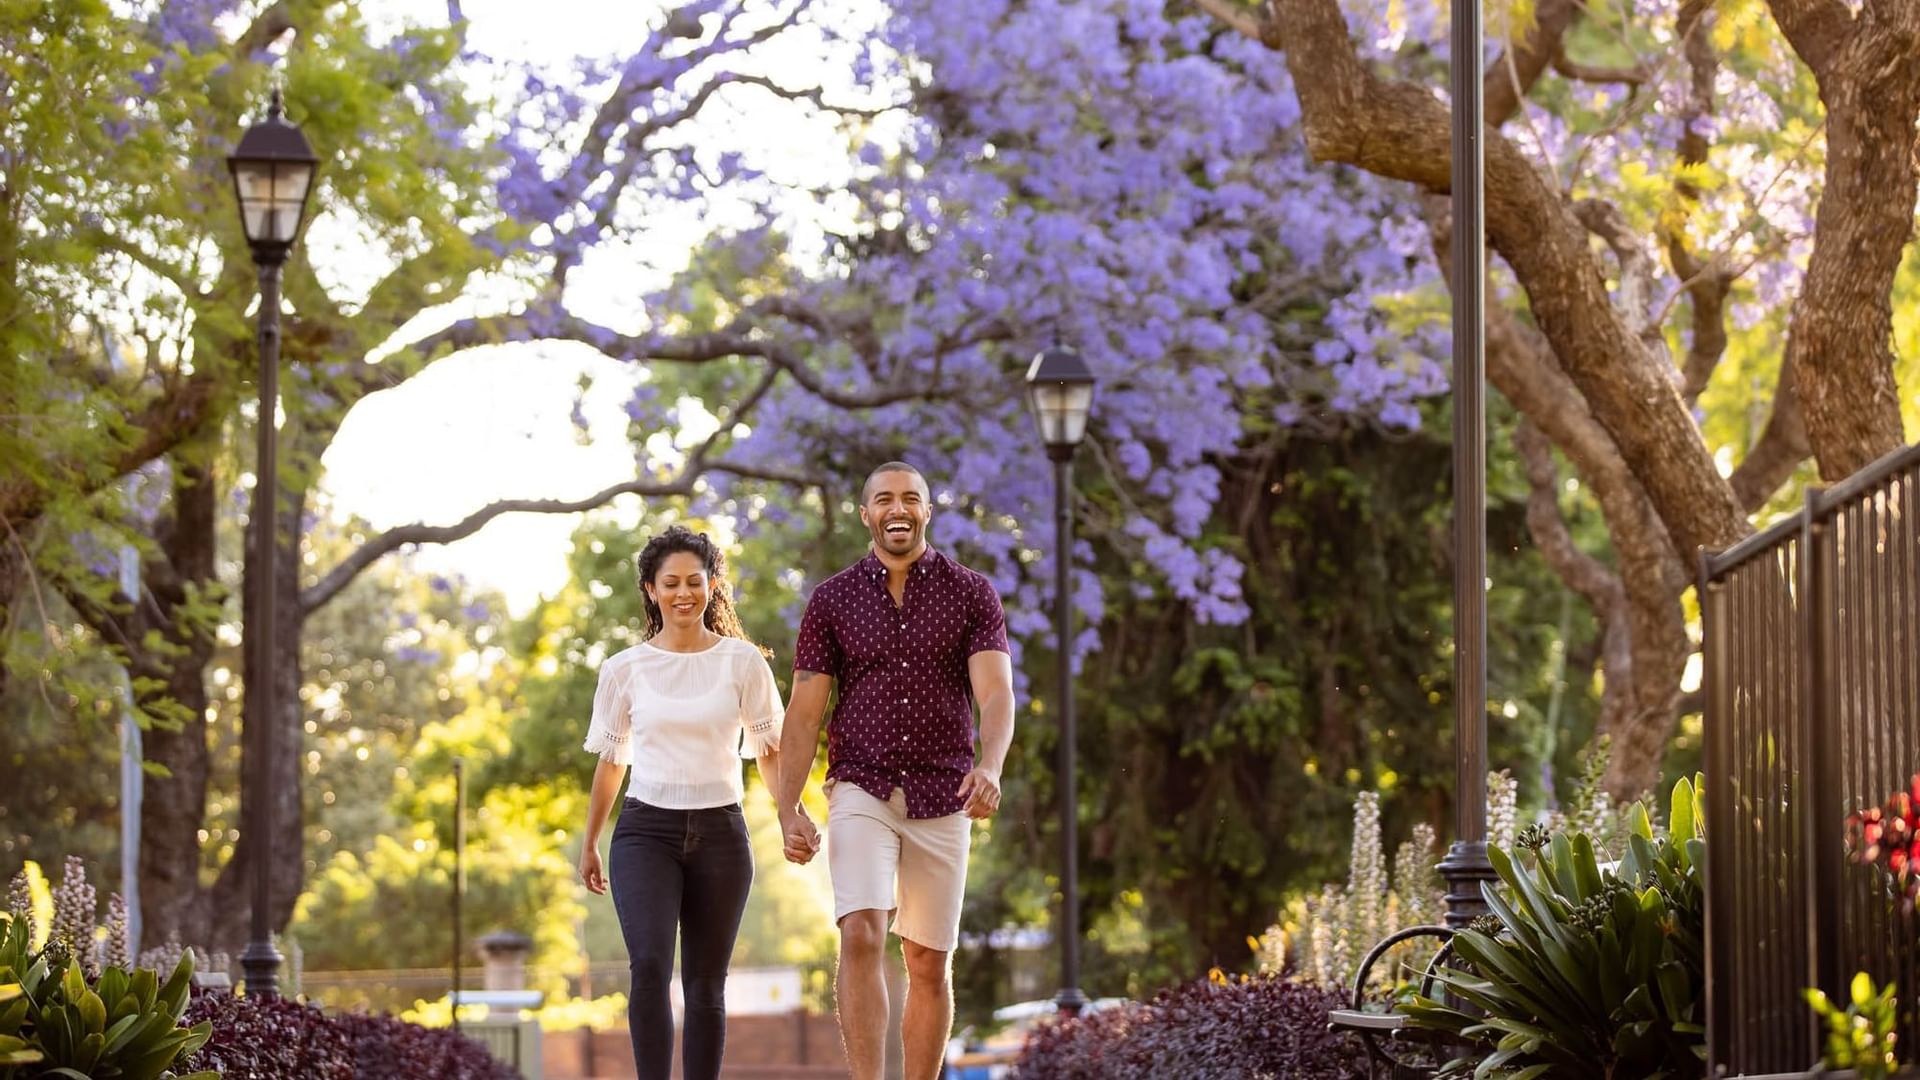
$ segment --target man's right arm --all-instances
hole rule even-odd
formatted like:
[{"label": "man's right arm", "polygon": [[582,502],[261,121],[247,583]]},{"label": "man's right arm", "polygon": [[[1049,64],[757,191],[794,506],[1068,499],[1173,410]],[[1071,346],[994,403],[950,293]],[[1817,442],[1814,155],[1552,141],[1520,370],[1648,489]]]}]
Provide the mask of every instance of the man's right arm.
[{"label": "man's right arm", "polygon": [[817,754],[818,733],[836,681],[831,676],[807,670],[796,670],[784,718],[779,757],[780,763],[776,805],[783,816],[797,810]]}]

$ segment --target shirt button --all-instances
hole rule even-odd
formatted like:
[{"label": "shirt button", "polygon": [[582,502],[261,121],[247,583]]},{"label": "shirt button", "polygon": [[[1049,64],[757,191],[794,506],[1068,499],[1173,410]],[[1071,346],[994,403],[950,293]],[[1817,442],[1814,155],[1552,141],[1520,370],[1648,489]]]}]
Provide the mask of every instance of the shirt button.
[{"label": "shirt button", "polygon": [[901,704],[905,705],[909,703],[909,699],[903,697],[900,702]]}]

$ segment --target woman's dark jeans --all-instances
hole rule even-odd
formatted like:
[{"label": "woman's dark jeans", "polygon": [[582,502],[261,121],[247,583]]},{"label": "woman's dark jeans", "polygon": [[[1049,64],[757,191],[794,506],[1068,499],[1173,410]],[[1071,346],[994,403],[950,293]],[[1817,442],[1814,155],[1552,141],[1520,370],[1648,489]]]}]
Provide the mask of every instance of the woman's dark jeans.
[{"label": "woman's dark jeans", "polygon": [[670,810],[627,798],[610,842],[609,875],[612,894],[630,960],[629,1026],[639,1080],[669,1080],[674,1033],[669,994],[677,929],[680,937],[684,1019],[682,1058],[684,1080],[713,1080],[719,1076],[725,1038],[725,979],[753,876],[753,862],[743,814],[738,805],[696,810]]}]

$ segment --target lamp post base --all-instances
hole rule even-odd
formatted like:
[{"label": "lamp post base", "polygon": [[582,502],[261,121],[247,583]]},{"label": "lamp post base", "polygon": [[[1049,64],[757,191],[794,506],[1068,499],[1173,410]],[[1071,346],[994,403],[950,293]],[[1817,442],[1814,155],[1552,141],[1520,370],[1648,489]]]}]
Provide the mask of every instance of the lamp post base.
[{"label": "lamp post base", "polygon": [[1053,999],[1059,1014],[1063,1016],[1079,1016],[1088,1003],[1088,999],[1081,990],[1076,987],[1068,987],[1060,990]]},{"label": "lamp post base", "polygon": [[240,959],[243,972],[243,985],[247,996],[279,996],[278,974],[283,962],[283,956],[270,940],[260,941],[249,942]]},{"label": "lamp post base", "polygon": [[1453,930],[1463,929],[1475,918],[1490,913],[1481,892],[1481,884],[1498,880],[1487,855],[1485,841],[1455,841],[1437,868],[1447,884],[1445,922]]}]

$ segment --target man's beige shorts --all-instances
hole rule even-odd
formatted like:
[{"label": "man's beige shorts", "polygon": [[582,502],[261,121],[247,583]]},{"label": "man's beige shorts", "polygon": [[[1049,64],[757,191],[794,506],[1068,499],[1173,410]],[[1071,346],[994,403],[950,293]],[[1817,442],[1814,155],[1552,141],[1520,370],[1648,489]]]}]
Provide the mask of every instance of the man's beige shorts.
[{"label": "man's beige shorts", "polygon": [[969,852],[971,820],[963,812],[931,819],[909,819],[904,792],[896,787],[884,803],[854,783],[832,782],[828,788],[827,854],[834,893],[836,924],[850,913],[867,909],[893,912],[892,931],[907,940],[936,951],[949,952],[956,948]]}]

